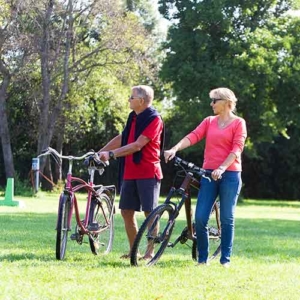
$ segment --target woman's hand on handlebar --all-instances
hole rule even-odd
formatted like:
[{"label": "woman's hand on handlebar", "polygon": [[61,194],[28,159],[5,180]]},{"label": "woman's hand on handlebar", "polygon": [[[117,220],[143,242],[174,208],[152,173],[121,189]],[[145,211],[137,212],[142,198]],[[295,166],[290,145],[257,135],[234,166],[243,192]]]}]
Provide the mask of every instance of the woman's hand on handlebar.
[{"label": "woman's hand on handlebar", "polygon": [[213,172],[211,174],[212,179],[216,181],[217,180],[222,178],[222,174],[224,173],[224,170],[218,168],[218,169],[213,170]]},{"label": "woman's hand on handlebar", "polygon": [[174,158],[176,154],[176,150],[175,149],[171,149],[169,150],[165,150],[164,153],[165,162],[167,163]]}]

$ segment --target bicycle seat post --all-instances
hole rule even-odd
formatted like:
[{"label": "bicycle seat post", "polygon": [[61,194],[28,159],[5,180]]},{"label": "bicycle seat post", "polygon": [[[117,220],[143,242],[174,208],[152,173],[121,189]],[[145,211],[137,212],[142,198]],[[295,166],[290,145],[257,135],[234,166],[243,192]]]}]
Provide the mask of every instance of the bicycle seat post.
[{"label": "bicycle seat post", "polygon": [[182,183],[180,187],[180,189],[182,192],[186,192],[186,191],[188,188],[192,179],[193,179],[193,174],[188,172],[188,174],[187,172],[183,182]]},{"label": "bicycle seat post", "polygon": [[190,185],[193,179],[194,179],[193,174],[188,172],[185,177],[183,182],[181,185],[180,189],[185,192],[185,198],[186,196],[185,203],[185,210],[187,223],[189,238],[192,238],[194,233],[193,234],[192,221],[192,217],[191,200],[191,196]]}]

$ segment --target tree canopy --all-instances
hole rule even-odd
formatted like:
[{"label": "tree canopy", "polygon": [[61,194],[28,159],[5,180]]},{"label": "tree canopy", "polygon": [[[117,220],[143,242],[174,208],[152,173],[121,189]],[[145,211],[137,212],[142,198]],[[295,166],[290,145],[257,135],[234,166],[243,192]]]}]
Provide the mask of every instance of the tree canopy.
[{"label": "tree canopy", "polygon": [[[16,117],[10,119],[10,125],[0,127],[7,130],[1,132],[4,166],[14,166],[12,158],[26,149],[27,154],[39,153],[51,144],[60,151],[71,142],[74,149],[86,146],[85,140],[88,135],[91,143],[97,140],[95,148],[106,142],[108,136],[118,133],[121,129],[128,111],[127,99],[132,85],[150,82],[155,85],[157,68],[154,44],[157,38],[151,31],[155,26],[155,18],[149,18],[146,26],[141,12],[143,5],[139,3],[139,11],[126,9],[125,2],[116,0],[110,1],[99,0],[81,1],[77,0],[59,1],[50,0],[45,1],[19,0],[15,1],[3,1],[1,8],[4,12],[1,16],[0,59],[0,77],[2,84],[0,96],[2,122],[4,126],[6,111],[10,112]],[[22,147],[16,145],[13,152],[9,147],[11,143],[9,138],[10,128],[15,128],[16,123],[20,130],[14,133],[13,142],[21,139],[26,141]],[[26,110],[27,121],[22,119]],[[14,172],[12,168],[10,178]],[[74,143],[75,138],[79,141]],[[22,103],[21,107],[16,105]]]},{"label": "tree canopy", "polygon": [[[168,38],[163,47],[166,52],[166,57],[160,73],[162,80],[172,85],[174,113],[168,123],[172,128],[170,141],[171,145],[197,126],[204,117],[212,113],[210,108],[208,94],[211,89],[222,86],[228,87],[235,92],[238,98],[237,113],[247,121],[248,135],[245,152],[245,161],[253,162],[250,158],[265,166],[266,154],[263,150],[268,150],[267,146],[287,139],[294,143],[298,143],[294,134],[299,128],[299,68],[299,18],[293,18],[285,13],[298,3],[290,1],[247,1],[225,0],[213,1],[169,0],[160,0],[160,12],[168,19],[172,21],[172,25],[169,31]],[[196,157],[199,150],[197,145],[188,151]],[[250,172],[245,174],[249,181],[254,173],[249,167]],[[261,181],[263,176],[255,172]],[[261,174],[265,174],[261,168]]]},{"label": "tree canopy", "polygon": [[[2,157],[0,157],[0,183],[4,186],[6,177],[18,176],[26,181],[31,165],[31,159],[44,148],[50,145],[65,154],[80,153],[92,148],[97,149],[122,130],[129,110],[127,101],[131,86],[138,84],[148,84],[153,86],[155,91],[155,102],[164,117],[166,124],[166,147],[171,146],[196,126],[206,116],[212,114],[208,93],[213,87],[226,86],[233,90],[238,98],[237,113],[247,121],[248,137],[243,159],[244,194],[248,197],[280,198],[295,199],[300,198],[300,175],[297,167],[300,163],[297,152],[300,146],[299,133],[299,49],[300,19],[287,14],[291,8],[300,8],[299,1],[267,0],[263,1],[221,0],[158,0],[160,12],[171,24],[165,41],[159,29],[157,13],[152,0],[13,0],[0,0],[0,120]],[[201,165],[203,142],[180,154]],[[61,178],[62,171],[46,163],[46,172],[56,180]],[[169,187],[172,172],[165,168],[163,186]],[[110,183],[116,179],[116,164],[107,179]],[[290,178],[296,178],[296,184],[291,185]]]}]

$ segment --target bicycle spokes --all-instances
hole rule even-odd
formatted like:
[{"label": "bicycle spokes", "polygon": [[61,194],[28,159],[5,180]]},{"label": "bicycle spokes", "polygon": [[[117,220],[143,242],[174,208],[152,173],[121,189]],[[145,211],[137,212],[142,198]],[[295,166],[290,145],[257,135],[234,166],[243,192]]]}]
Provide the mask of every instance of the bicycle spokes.
[{"label": "bicycle spokes", "polygon": [[167,246],[173,228],[174,222],[170,228],[170,218],[173,211],[172,206],[168,205],[163,205],[156,208],[145,220],[140,229],[136,238],[133,246],[131,250],[131,264],[134,265],[142,264],[151,265],[155,263],[159,258],[162,254],[164,250]]},{"label": "bicycle spokes", "polygon": [[113,227],[114,223],[113,209],[113,205],[108,195],[102,192],[97,198],[93,200],[95,205],[91,206],[90,215],[90,223],[88,227],[90,231],[89,240],[91,250],[93,254],[97,255],[99,251],[105,253],[109,253],[112,248],[112,244],[114,236],[114,231]]}]

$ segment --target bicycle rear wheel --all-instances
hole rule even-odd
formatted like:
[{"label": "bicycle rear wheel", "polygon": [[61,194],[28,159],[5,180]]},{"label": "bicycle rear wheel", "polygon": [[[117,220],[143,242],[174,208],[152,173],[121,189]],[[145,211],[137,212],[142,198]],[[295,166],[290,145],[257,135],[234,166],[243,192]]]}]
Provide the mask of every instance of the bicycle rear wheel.
[{"label": "bicycle rear wheel", "polygon": [[147,217],[141,226],[135,239],[131,252],[130,261],[132,266],[143,265],[150,266],[155,264],[159,259],[167,246],[173,230],[175,222],[172,218],[174,214],[174,209],[171,205],[167,204],[163,204],[154,209]]},{"label": "bicycle rear wheel", "polygon": [[[214,204],[208,223],[209,247],[209,253],[208,260],[212,260],[218,256],[220,254],[221,250],[221,237],[220,216],[219,207],[219,203],[218,201]],[[196,237],[193,242],[192,249],[192,258],[197,261],[198,257],[197,242]]]},{"label": "bicycle rear wheel", "polygon": [[89,236],[89,240],[90,248],[93,254],[97,255],[99,252],[103,252],[105,254],[109,253],[112,249],[113,242],[114,236],[114,221],[113,206],[112,202],[110,198],[107,194],[103,193],[96,198],[93,197],[90,210],[90,216],[89,229],[100,231],[99,233],[97,232],[93,233]]},{"label": "bicycle rear wheel", "polygon": [[57,232],[56,237],[56,259],[60,260],[64,259],[66,250],[68,235],[68,231],[70,231],[70,228],[68,228],[68,219],[71,209],[71,200],[69,195],[62,194],[60,198],[59,208],[58,212],[57,229],[56,227]]}]

